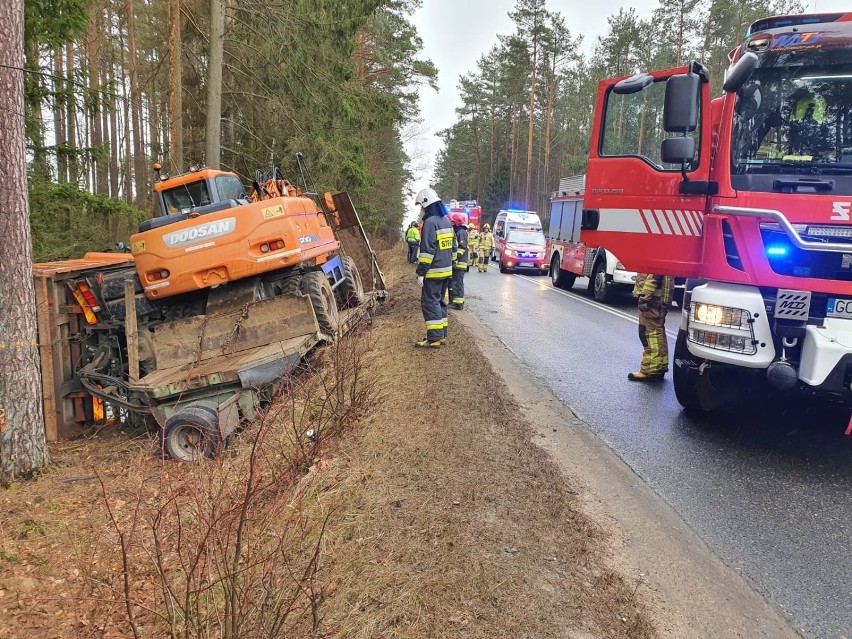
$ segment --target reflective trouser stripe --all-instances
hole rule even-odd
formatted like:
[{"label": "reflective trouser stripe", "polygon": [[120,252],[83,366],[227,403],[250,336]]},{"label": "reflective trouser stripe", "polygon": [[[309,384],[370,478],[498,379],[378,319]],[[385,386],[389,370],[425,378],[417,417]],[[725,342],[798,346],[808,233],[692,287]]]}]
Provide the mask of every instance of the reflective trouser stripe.
[{"label": "reflective trouser stripe", "polygon": [[654,304],[653,299],[647,311],[639,311],[639,337],[643,347],[643,355],[640,368],[640,372],[647,374],[656,374],[667,371],[669,367],[668,346],[664,328],[667,311],[666,306],[658,302]]},{"label": "reflective trouser stripe", "polygon": [[421,291],[421,308],[426,325],[428,341],[434,341],[446,337],[448,316],[447,309],[447,304],[444,299],[449,283],[449,279],[425,279]]},{"label": "reflective trouser stripe", "polygon": [[[450,287],[451,291],[451,295],[453,299],[453,303],[463,303],[463,299],[465,294],[464,287],[464,282],[465,270],[460,269],[456,269],[453,273]],[[462,302],[457,302],[458,298],[462,300]]]}]

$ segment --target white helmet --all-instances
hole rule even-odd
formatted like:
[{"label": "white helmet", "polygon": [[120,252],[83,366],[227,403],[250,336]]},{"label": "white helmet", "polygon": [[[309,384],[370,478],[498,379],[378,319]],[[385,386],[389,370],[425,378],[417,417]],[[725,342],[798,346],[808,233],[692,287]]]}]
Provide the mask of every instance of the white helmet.
[{"label": "white helmet", "polygon": [[424,208],[436,202],[440,202],[440,198],[434,189],[430,188],[423,189],[417,194],[416,199],[417,204]]}]

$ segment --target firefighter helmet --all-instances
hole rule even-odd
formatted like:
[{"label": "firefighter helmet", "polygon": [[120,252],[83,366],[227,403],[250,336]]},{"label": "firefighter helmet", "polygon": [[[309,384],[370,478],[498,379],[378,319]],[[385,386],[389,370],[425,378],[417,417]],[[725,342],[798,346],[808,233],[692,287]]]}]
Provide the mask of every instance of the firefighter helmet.
[{"label": "firefighter helmet", "polygon": [[826,100],[820,95],[813,95],[809,93],[797,101],[791,115],[791,121],[815,121],[821,124],[825,124],[827,107]]},{"label": "firefighter helmet", "polygon": [[440,198],[434,189],[430,188],[420,190],[416,197],[416,201],[421,207],[425,208],[434,203],[440,201]]},{"label": "firefighter helmet", "polygon": [[483,226],[483,231],[490,231],[491,229],[490,224],[486,223]]},{"label": "firefighter helmet", "polygon": [[453,211],[448,214],[448,218],[453,226],[462,226],[467,224],[467,218],[465,214],[459,211]]}]

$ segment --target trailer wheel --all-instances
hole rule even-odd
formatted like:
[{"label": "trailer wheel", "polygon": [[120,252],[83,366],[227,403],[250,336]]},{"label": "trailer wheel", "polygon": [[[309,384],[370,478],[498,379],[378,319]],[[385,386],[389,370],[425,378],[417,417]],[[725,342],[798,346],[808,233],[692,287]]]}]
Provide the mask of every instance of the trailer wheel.
[{"label": "trailer wheel", "polygon": [[590,278],[589,289],[594,299],[601,303],[607,303],[611,297],[613,285],[610,281],[607,281],[606,264],[606,260],[597,260],[594,266]]},{"label": "trailer wheel", "polygon": [[699,371],[699,364],[688,350],[687,343],[687,334],[685,330],[679,329],[674,355],[673,384],[677,400],[688,414],[698,414],[710,412],[718,407],[722,399],[722,391],[715,387],[709,374],[701,375]]},{"label": "trailer wheel", "polygon": [[364,300],[364,291],[362,279],[354,260],[350,256],[346,256],[341,259],[341,265],[344,278],[337,288],[336,291],[340,308],[349,308],[359,306]]},{"label": "trailer wheel", "polygon": [[309,297],[321,329],[325,333],[332,336],[336,335],[339,323],[338,309],[333,289],[322,271],[312,271],[305,274],[301,279],[301,293]]},{"label": "trailer wheel", "polygon": [[166,454],[173,460],[184,462],[190,462],[213,457],[220,448],[221,441],[218,425],[218,417],[205,406],[190,405],[179,410],[167,420],[163,432],[163,448]]},{"label": "trailer wheel", "polygon": [[562,289],[569,290],[573,287],[576,280],[576,275],[567,271],[561,270],[558,254],[555,254],[551,262],[550,273],[553,286]]}]

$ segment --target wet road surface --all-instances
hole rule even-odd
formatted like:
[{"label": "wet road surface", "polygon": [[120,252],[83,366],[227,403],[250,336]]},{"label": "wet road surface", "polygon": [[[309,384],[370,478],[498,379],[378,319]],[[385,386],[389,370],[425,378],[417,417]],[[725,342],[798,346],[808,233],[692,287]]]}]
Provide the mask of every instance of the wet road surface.
[{"label": "wet road surface", "polygon": [[[793,626],[806,637],[824,638],[852,637],[852,438],[843,436],[849,413],[801,400],[768,395],[753,395],[713,416],[686,417],[676,400],[669,375],[663,383],[643,384],[626,381],[627,372],[638,369],[641,354],[634,303],[628,292],[604,308],[586,296],[586,279],[578,280],[573,293],[554,289],[548,277],[502,274],[493,266],[486,274],[470,273],[465,277],[467,309],[488,326],[506,345],[701,535],[711,549],[789,617]],[[666,319],[671,354],[680,317],[676,308]]]}]

